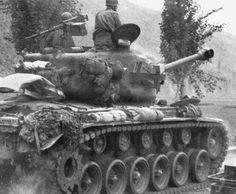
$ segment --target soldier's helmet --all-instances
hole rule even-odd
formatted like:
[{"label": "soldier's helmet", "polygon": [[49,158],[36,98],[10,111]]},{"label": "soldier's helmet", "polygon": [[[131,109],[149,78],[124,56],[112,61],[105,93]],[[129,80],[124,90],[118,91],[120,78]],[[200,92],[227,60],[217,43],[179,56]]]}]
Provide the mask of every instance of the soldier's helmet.
[{"label": "soldier's helmet", "polygon": [[106,0],[106,6],[117,6],[118,4],[118,0]]},{"label": "soldier's helmet", "polygon": [[61,20],[64,20],[62,21],[67,20],[73,17],[71,13],[69,12],[63,12],[61,15]]}]

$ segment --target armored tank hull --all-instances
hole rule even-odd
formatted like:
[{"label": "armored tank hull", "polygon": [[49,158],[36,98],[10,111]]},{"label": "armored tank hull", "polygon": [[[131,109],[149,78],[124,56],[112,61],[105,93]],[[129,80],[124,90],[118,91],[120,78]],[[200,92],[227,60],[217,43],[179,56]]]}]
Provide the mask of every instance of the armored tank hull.
[{"label": "armored tank hull", "polygon": [[[50,194],[64,193],[69,194],[118,194],[169,193],[191,192],[209,186],[207,180],[208,175],[218,172],[224,160],[228,145],[227,131],[222,120],[203,117],[197,99],[186,99],[168,106],[164,101],[157,103],[156,98],[162,84],[164,84],[165,72],[179,66],[183,66],[196,60],[206,60],[214,56],[213,49],[205,49],[191,56],[166,64],[158,64],[156,60],[150,58],[129,50],[130,45],[138,36],[141,30],[134,24],[121,26],[111,34],[118,49],[110,51],[91,50],[86,52],[83,48],[64,48],[64,50],[56,50],[52,48],[46,48],[40,53],[24,53],[24,60],[16,68],[16,74],[0,79],[0,92],[16,92],[22,94],[15,98],[0,102],[0,130],[2,149],[1,159],[2,169],[11,169],[3,172],[1,183],[8,186],[13,182],[19,183],[23,180],[22,175],[29,176],[31,181],[34,174],[41,183],[35,185],[35,194],[45,193]],[[117,45],[120,41],[124,45]]]},{"label": "armored tank hull", "polygon": [[111,194],[136,193],[166,193],[191,192],[208,186],[207,175],[218,172],[225,157],[228,145],[227,131],[222,121],[215,119],[202,117],[198,106],[191,104],[187,104],[183,106],[121,106],[117,105],[110,108],[104,108],[73,102],[54,103],[42,101],[36,101],[24,96],[17,100],[3,101],[0,105],[0,128],[2,152],[1,157],[1,165],[6,166],[8,174],[1,175],[1,184],[8,186],[13,182],[20,182],[22,175],[31,177],[33,173],[40,177],[41,182],[37,187],[35,193],[74,193],[99,194],[107,193]]}]

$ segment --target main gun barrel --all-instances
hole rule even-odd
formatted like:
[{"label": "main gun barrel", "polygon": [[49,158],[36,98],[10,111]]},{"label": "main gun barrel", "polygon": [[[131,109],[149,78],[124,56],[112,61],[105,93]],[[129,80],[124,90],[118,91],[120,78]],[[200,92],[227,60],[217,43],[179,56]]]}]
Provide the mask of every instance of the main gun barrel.
[{"label": "main gun barrel", "polygon": [[214,51],[213,49],[205,48],[201,50],[196,54],[192,55],[178,60],[167,64],[165,66],[165,71],[167,71],[175,68],[176,67],[180,66],[187,63],[192,62],[196,60],[208,60],[214,56]]}]

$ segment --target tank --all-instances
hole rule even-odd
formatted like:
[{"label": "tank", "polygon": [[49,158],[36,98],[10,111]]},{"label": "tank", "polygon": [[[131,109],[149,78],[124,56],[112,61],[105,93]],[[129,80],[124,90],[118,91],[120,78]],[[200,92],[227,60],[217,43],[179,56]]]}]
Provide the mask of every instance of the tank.
[{"label": "tank", "polygon": [[204,49],[193,55],[167,64],[158,64],[156,60],[130,50],[129,47],[138,36],[140,32],[139,26],[132,24],[124,24],[111,35],[116,49],[109,51],[89,49],[84,47],[65,48],[59,51],[52,48],[45,48],[39,53],[23,53],[24,60],[16,66],[16,73],[0,79],[0,92],[12,95],[0,102],[1,174],[1,188],[6,188],[5,193],[13,191],[12,184],[22,184],[26,185],[31,181],[35,193],[98,194],[110,194],[175,193],[184,192],[189,193],[209,187],[207,176],[218,172],[224,160],[228,146],[227,130],[222,120],[203,117],[199,104],[200,100],[187,97],[168,106],[165,100],[157,101],[157,94],[165,79],[165,72],[197,60],[207,60],[213,57],[214,53],[212,49]]}]

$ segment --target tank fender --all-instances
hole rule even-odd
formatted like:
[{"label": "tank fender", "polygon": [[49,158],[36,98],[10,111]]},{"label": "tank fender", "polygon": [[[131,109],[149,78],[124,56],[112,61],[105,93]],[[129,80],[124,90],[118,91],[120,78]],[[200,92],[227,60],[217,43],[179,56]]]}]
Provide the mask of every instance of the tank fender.
[{"label": "tank fender", "polygon": [[76,136],[79,137],[82,132],[81,125],[81,118],[79,114],[70,109],[64,108],[45,107],[38,111],[34,112],[30,114],[25,117],[25,122],[20,131],[19,136],[26,142],[31,144],[35,143],[37,147],[38,152],[45,150],[51,147],[57,143],[60,138],[64,135],[69,138]]},{"label": "tank fender", "polygon": [[0,93],[17,93],[26,95],[38,99],[47,99],[60,100],[65,98],[64,94],[61,90],[57,89],[55,85],[43,77],[39,75],[24,73],[14,73],[16,74],[9,75],[3,78],[0,78]]},{"label": "tank fender", "polygon": [[48,140],[47,143],[44,144],[42,148],[41,146],[41,151],[44,151],[50,148],[57,143],[57,141],[64,135],[62,134],[61,134],[57,136]]}]

